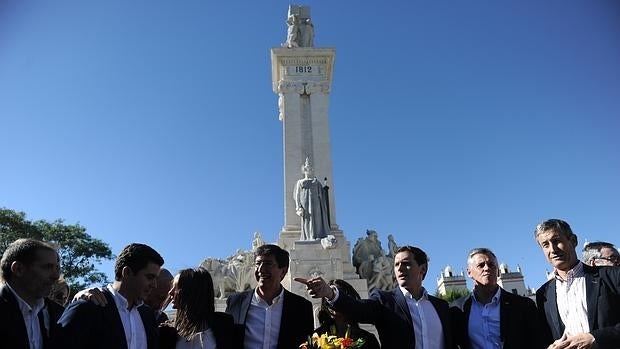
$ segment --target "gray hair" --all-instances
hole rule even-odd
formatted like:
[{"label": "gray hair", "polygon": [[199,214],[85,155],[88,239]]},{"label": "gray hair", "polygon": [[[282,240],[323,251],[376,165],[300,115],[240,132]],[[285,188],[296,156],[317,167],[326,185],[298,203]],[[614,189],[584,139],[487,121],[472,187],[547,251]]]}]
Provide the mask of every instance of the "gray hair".
[{"label": "gray hair", "polygon": [[566,236],[570,238],[570,237],[575,236],[569,224],[561,219],[548,219],[538,224],[535,230],[534,235],[535,240],[539,235],[548,231],[553,231]]},{"label": "gray hair", "polygon": [[582,261],[586,264],[590,264],[591,261],[603,257],[601,252],[602,248],[608,248],[615,249],[614,245],[607,242],[599,241],[597,242],[592,242],[585,245],[582,251]]},{"label": "gray hair", "polygon": [[497,258],[496,256],[490,249],[482,247],[478,247],[480,248],[476,248],[472,249],[468,254],[467,261],[468,266],[473,264],[473,257],[478,254],[483,254],[493,259],[496,265],[498,264]]}]

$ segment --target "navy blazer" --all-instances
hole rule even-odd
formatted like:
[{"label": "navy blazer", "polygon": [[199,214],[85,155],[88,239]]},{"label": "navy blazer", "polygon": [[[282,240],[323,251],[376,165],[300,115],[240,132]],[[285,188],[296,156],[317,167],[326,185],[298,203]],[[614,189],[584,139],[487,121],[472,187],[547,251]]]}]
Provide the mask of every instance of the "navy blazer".
[{"label": "navy blazer", "polygon": [[[587,314],[591,334],[594,336],[599,349],[614,348],[620,348],[620,267],[594,267],[583,264],[586,289]],[[541,286],[536,293],[536,301],[539,313],[546,331],[545,342],[548,345],[561,337],[564,331],[564,326],[559,315],[556,299],[556,280],[552,279]]]},{"label": "navy blazer", "polygon": [[[79,349],[87,348],[92,349],[127,349],[128,345],[126,339],[123,325],[112,295],[105,287],[102,291],[107,299],[107,305],[102,307],[85,300],[75,301],[69,305],[59,320],[58,334],[55,339],[56,348]],[[156,326],[154,310],[143,304],[138,309],[146,334],[148,349],[157,349],[159,345],[158,331]]]},{"label": "navy blazer", "polygon": [[[4,283],[0,287],[0,343],[3,348],[20,349],[29,349],[30,346],[26,328],[22,314],[19,308],[18,302],[9,288]],[[46,298],[45,303],[50,319],[49,323],[50,327],[48,330],[50,340],[56,335],[56,322],[63,312],[64,308],[60,305]],[[44,348],[51,348],[50,343]]]},{"label": "navy blazer", "polygon": [[[342,293],[333,305],[334,309],[345,314],[353,321],[361,323],[370,323],[375,325],[381,342],[381,348],[388,349],[415,348],[415,338],[411,316],[404,296],[399,287],[390,291],[374,290],[368,300],[356,300]],[[445,348],[450,349],[455,348],[453,337],[449,307],[447,302],[436,297],[428,295],[429,300],[435,309],[439,317],[443,330]]]},{"label": "navy blazer", "polygon": [[[500,309],[500,334],[504,349],[539,348],[546,348],[541,341],[541,330],[538,320],[538,315],[535,303],[530,298],[524,297],[508,292],[501,287],[499,303]],[[457,341],[459,348],[466,349],[472,348],[468,332],[469,330],[469,320],[472,303],[472,295],[459,298],[451,303],[451,311],[454,317],[454,322],[453,329],[456,334]]]},{"label": "navy blazer", "polygon": [[[314,319],[312,303],[306,299],[290,292],[284,289],[282,315],[280,323],[278,342],[277,349],[298,349],[300,344],[306,341],[308,336],[311,335],[314,327]],[[251,302],[254,293],[254,289],[228,296],[227,303],[226,312],[233,316],[234,322],[237,327],[237,335],[240,336],[242,343],[245,332],[245,324],[246,318]]]}]

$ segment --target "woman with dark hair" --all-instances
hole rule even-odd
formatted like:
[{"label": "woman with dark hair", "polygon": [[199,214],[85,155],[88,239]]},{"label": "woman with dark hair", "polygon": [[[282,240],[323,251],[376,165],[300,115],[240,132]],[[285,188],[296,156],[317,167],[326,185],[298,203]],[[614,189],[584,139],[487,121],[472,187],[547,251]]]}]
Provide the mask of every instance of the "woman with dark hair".
[{"label": "woman with dark hair", "polygon": [[235,349],[239,348],[233,334],[233,319],[230,315],[215,311],[214,300],[214,291],[212,277],[206,269],[202,268],[183,269],[174,277],[171,290],[169,292],[169,300],[173,305],[173,309],[177,309],[174,323],[165,325],[161,329],[161,349]]},{"label": "woman with dark hair", "polygon": [[[366,349],[380,349],[379,342],[373,334],[360,328],[358,323],[349,320],[345,315],[330,308],[326,300],[323,298],[320,310],[318,316],[320,327],[313,332],[319,335],[323,334],[332,335],[342,338],[346,337],[355,340],[362,338],[366,341],[361,348]],[[341,279],[330,280],[329,285],[333,285],[337,287],[339,292],[345,294],[354,299],[359,300],[360,296],[352,285]]]}]

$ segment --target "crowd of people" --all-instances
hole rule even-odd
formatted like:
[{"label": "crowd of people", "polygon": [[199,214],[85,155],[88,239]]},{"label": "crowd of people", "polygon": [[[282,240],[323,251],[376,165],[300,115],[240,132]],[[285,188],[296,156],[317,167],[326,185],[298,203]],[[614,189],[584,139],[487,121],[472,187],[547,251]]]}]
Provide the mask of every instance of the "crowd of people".
[{"label": "crowd of people", "polygon": [[[361,348],[411,349],[578,348],[620,348],[620,264],[618,251],[613,244],[604,242],[590,243],[584,247],[582,261],[577,256],[577,236],[566,221],[551,219],[538,224],[534,233],[535,241],[554,270],[553,277],[536,291],[536,301],[506,291],[498,285],[498,263],[496,255],[489,248],[473,248],[467,256],[467,273],[474,285],[472,292],[450,304],[429,294],[422,284],[428,270],[428,256],[420,247],[402,246],[395,250],[394,269],[398,286],[391,290],[374,290],[367,299],[362,299],[352,286],[343,280],[325,280],[320,277],[295,280],[306,285],[309,297],[320,298],[319,327],[315,329],[312,302],[285,289],[281,283],[288,271],[289,253],[277,245],[265,244],[254,250],[256,288],[228,296],[225,312],[215,312],[215,296],[212,276],[203,268],[184,269],[173,275],[162,267],[164,260],[157,251],[145,244],[131,243],[120,252],[115,262],[114,281],[107,286],[80,291],[68,305],[69,288],[61,279],[58,253],[52,244],[32,239],[19,239],[9,245],[0,262],[2,281],[0,288],[0,347],[14,349],[98,348],[145,349],[159,348],[276,349],[312,348],[312,339],[325,335],[348,339],[332,348],[344,348],[354,342]],[[375,324],[380,339],[359,327],[359,323]],[[172,322],[163,311],[170,303],[177,312]]]}]

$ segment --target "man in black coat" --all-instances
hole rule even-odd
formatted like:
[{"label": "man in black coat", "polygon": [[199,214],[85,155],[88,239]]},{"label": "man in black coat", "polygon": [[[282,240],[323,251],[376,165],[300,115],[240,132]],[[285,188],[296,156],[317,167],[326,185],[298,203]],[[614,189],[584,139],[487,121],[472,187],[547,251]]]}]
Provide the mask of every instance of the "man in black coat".
[{"label": "man in black coat", "polygon": [[425,252],[414,246],[402,246],[396,252],[394,263],[394,269],[399,287],[391,291],[374,290],[368,300],[356,300],[338,292],[337,287],[331,287],[320,277],[309,279],[295,279],[307,285],[309,294],[315,298],[326,298],[335,310],[344,314],[353,321],[374,324],[378,332],[382,349],[422,348],[428,349],[449,349],[456,348],[453,339],[452,327],[448,303],[427,293],[421,285],[428,269],[428,258]]},{"label": "man in black coat", "polygon": [[533,349],[543,347],[540,334],[541,328],[537,322],[538,318],[535,304],[531,299],[507,292],[497,284],[497,280],[499,271],[497,259],[493,252],[486,248],[474,248],[468,255],[467,264],[467,273],[474,283],[474,289],[472,294],[455,300],[451,305],[451,311],[454,317],[454,330],[456,334],[458,344],[461,349],[477,349],[488,348],[519,349],[524,348]]},{"label": "man in black coat", "polygon": [[115,281],[102,290],[108,303],[103,307],[85,300],[78,300],[69,305],[58,322],[59,326],[55,342],[57,348],[78,349],[88,348],[99,349],[109,348],[122,349],[132,348],[149,349],[158,348],[158,334],[153,310],[143,304],[143,301],[157,285],[157,277],[164,260],[155,250],[144,244],[133,243],[125,247],[118,256],[115,265]]},{"label": "man in black coat", "polygon": [[557,219],[550,219],[541,223],[536,227],[535,236],[537,242],[548,261],[554,268],[554,278],[542,285],[536,292],[538,310],[546,331],[545,341],[552,348],[590,348],[607,349],[620,348],[620,267],[591,267],[579,262],[575,249],[578,245],[576,236],[567,222]]},{"label": "man in black coat", "polygon": [[226,312],[232,315],[238,331],[243,340],[243,347],[247,349],[264,348],[263,342],[271,349],[285,349],[298,348],[312,332],[314,327],[314,320],[311,302],[284,289],[281,283],[288,270],[289,264],[289,253],[276,245],[265,244],[257,248],[255,252],[255,277],[257,281],[257,288],[229,296],[227,302]]},{"label": "man in black coat", "polygon": [[56,335],[54,324],[63,312],[63,307],[44,297],[49,294],[52,286],[59,278],[59,258],[55,248],[44,242],[32,239],[19,239],[9,245],[5,251],[0,262],[3,282],[0,286],[0,346],[4,348],[19,349],[41,348],[46,349],[51,348],[49,339]]}]

